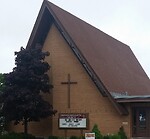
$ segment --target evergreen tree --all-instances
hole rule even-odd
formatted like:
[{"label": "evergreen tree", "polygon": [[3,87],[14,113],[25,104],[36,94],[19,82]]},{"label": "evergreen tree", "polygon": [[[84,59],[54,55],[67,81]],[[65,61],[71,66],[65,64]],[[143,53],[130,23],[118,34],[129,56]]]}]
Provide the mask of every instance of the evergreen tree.
[{"label": "evergreen tree", "polygon": [[28,122],[33,121],[38,121],[42,118],[46,118],[46,117],[54,115],[57,111],[53,109],[52,105],[43,99],[43,93],[50,93],[50,88],[51,90],[53,86],[50,84],[48,75],[46,74],[50,67],[48,63],[44,61],[45,57],[49,55],[49,52],[42,52],[42,47],[38,45],[34,48],[32,48],[24,49],[22,46],[19,52],[15,52],[16,57],[15,62],[16,67],[15,67],[11,73],[5,74],[5,81],[4,85],[5,85],[4,93],[2,94],[3,104],[3,112],[8,121],[15,121],[14,124],[17,124],[21,122],[24,126],[24,132],[27,133],[28,129]]},{"label": "evergreen tree", "polygon": [[94,124],[92,131],[94,134],[95,132],[95,138],[98,139],[102,139],[103,137],[99,129],[97,124]]}]

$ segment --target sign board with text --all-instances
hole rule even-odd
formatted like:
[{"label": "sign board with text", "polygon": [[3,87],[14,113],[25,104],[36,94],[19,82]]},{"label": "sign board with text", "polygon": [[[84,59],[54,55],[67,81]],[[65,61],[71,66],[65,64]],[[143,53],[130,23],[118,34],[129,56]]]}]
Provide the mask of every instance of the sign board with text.
[{"label": "sign board with text", "polygon": [[71,128],[78,129],[76,128],[82,129],[86,129],[87,127],[87,114],[81,113],[70,113],[72,114],[66,113],[63,113],[59,114],[59,128]]},{"label": "sign board with text", "polygon": [[85,139],[95,139],[95,133],[85,133]]}]

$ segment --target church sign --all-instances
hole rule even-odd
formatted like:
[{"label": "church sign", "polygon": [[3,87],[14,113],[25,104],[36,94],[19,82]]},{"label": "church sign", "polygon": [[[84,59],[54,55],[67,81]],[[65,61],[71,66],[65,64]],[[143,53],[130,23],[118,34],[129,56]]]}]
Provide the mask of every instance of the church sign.
[{"label": "church sign", "polygon": [[87,114],[83,113],[85,114],[81,113],[72,113],[70,114],[66,113],[63,113],[59,114],[59,128],[71,128],[78,129],[76,128],[82,129],[86,129],[87,127]]}]

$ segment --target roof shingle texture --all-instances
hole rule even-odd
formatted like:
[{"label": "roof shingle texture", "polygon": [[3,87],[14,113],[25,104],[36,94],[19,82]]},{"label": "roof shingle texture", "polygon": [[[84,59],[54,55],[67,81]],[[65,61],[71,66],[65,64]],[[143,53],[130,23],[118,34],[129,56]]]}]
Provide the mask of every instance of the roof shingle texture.
[{"label": "roof shingle texture", "polygon": [[146,95],[150,94],[150,81],[148,77],[135,56],[130,48],[130,47],[108,35],[96,28],[92,26],[80,19],[65,11],[49,2],[50,9],[51,9],[59,21],[66,31],[70,36],[80,51],[81,53],[86,59],[99,78],[110,92],[128,92],[129,95]]}]

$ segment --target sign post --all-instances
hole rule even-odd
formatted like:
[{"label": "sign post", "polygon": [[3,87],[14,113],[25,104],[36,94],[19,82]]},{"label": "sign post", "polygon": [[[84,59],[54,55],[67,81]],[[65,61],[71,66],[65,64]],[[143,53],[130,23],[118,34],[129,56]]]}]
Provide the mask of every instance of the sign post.
[{"label": "sign post", "polygon": [[67,132],[68,130],[79,129],[81,132],[81,138],[83,134],[83,130],[88,128],[88,114],[86,113],[60,113],[59,116],[59,120],[58,118],[59,124],[60,125],[58,125],[60,129],[64,129],[65,137],[66,139],[67,137]]}]

